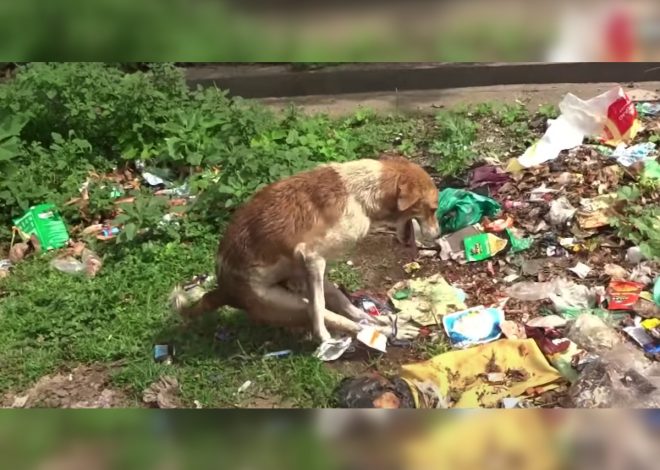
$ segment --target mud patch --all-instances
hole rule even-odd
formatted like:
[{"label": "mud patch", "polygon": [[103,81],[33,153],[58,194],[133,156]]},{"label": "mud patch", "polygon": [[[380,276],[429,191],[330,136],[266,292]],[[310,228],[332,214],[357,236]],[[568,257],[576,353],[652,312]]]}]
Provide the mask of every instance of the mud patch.
[{"label": "mud patch", "polygon": [[123,391],[117,390],[110,387],[110,374],[112,370],[112,366],[97,364],[92,365],[82,365],[68,371],[42,377],[29,389],[21,393],[7,394],[2,400],[2,408],[109,408],[135,406]]}]

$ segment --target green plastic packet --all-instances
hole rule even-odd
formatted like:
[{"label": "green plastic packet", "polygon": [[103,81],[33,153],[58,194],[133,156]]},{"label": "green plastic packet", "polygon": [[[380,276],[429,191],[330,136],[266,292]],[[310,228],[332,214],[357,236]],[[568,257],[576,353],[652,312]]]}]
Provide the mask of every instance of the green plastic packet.
[{"label": "green plastic packet", "polygon": [[451,188],[445,188],[439,195],[438,208],[436,212],[443,233],[450,233],[480,222],[483,216],[493,216],[501,211],[501,207],[499,203],[493,199],[466,190]]},{"label": "green plastic packet", "polygon": [[650,160],[645,163],[643,174],[644,177],[650,179],[660,179],[660,164],[655,160]]},{"label": "green plastic packet", "polygon": [[505,230],[510,242],[511,246],[511,252],[518,252],[526,250],[530,248],[533,242],[533,238],[530,237],[526,238],[517,238],[511,229],[507,228]]},{"label": "green plastic packet", "polygon": [[480,234],[471,236],[464,239],[464,243],[466,259],[468,262],[481,261],[490,258],[507,247],[507,241],[496,236],[490,233],[482,233]]}]

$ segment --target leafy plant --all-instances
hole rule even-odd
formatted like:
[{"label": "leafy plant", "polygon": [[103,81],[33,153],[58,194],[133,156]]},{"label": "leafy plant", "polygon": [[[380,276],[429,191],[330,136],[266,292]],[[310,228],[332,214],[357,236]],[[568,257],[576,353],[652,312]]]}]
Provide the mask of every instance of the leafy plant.
[{"label": "leafy plant", "polygon": [[660,258],[660,188],[657,182],[641,180],[638,184],[621,187],[617,193],[619,203],[615,206],[618,212],[611,220],[612,225],[616,227],[621,238],[627,239],[639,247],[644,255],[651,259]]},{"label": "leafy plant", "polygon": [[447,112],[440,112],[435,116],[436,130],[436,135],[429,149],[430,153],[436,157],[436,170],[444,176],[453,175],[471,164],[478,157],[472,149],[472,143],[474,142],[478,128],[477,124],[464,115]]}]

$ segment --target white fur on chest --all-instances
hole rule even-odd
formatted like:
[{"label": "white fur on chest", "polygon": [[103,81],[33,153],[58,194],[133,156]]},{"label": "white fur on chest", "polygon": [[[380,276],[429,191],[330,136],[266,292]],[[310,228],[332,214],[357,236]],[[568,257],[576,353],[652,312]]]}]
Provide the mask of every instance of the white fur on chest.
[{"label": "white fur on chest", "polygon": [[328,230],[323,238],[318,240],[314,245],[317,252],[327,259],[335,259],[341,256],[358,241],[366,236],[369,231],[371,222],[363,207],[354,196],[350,196],[347,201],[345,209],[342,216],[335,225]]}]

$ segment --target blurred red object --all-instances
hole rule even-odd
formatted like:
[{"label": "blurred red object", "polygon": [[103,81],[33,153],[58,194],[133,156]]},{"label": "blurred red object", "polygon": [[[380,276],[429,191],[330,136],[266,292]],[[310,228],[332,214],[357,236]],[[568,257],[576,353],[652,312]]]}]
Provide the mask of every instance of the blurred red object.
[{"label": "blurred red object", "polygon": [[614,10],[605,27],[605,33],[606,51],[608,56],[608,60],[616,62],[627,62],[634,61],[636,46],[635,30],[633,20],[629,12],[622,8]]}]

